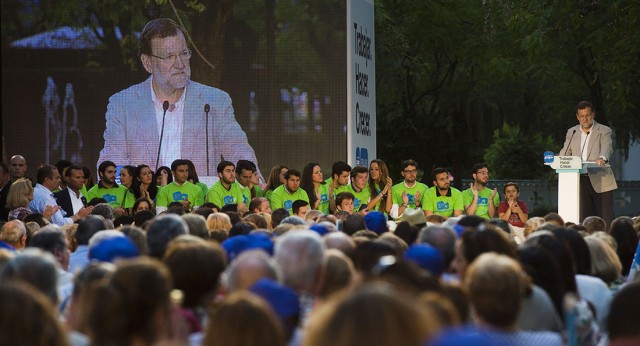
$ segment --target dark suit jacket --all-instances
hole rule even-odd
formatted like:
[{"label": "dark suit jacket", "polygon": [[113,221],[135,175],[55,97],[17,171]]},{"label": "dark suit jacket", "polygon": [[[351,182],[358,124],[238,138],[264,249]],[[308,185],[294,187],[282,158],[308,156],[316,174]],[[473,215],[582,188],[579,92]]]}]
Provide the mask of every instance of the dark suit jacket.
[{"label": "dark suit jacket", "polygon": [[[57,203],[66,213],[65,217],[70,217],[74,215],[72,202],[71,201],[71,197],[68,188],[66,188],[53,194],[55,199]],[[88,205],[86,199],[83,195],[81,198],[84,206]]]}]

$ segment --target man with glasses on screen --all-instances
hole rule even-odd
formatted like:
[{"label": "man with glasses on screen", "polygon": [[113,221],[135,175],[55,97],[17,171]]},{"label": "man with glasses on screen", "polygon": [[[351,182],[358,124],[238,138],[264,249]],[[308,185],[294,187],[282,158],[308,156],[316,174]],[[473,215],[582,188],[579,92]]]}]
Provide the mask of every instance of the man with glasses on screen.
[{"label": "man with glasses on screen", "polygon": [[401,173],[404,179],[403,181],[397,184],[392,187],[392,196],[393,206],[391,212],[391,216],[395,219],[401,218],[406,208],[410,208],[414,209],[421,208],[421,201],[428,187],[417,180],[418,166],[417,162],[413,160],[406,160],[401,163]]},{"label": "man with glasses on screen", "polygon": [[119,165],[167,165],[182,157],[189,158],[194,164],[197,171],[214,175],[218,164],[222,159],[235,162],[241,159],[257,162],[254,150],[249,144],[245,133],[235,119],[230,96],[226,92],[190,80],[190,60],[192,53],[187,44],[186,32],[171,19],[159,18],[146,24],[140,36],[139,55],[143,66],[151,75],[147,80],[113,95],[109,100],[106,116],[105,143],[98,162],[109,160]]}]

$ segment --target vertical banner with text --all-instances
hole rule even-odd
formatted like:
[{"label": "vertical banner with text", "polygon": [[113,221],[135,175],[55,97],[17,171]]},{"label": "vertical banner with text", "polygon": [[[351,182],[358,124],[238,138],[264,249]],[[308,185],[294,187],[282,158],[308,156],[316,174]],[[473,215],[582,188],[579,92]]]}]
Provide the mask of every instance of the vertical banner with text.
[{"label": "vertical banner with text", "polygon": [[347,158],[350,165],[368,167],[370,160],[376,159],[376,108],[375,85],[374,7],[373,0],[347,0],[347,88],[348,92],[347,103],[347,142],[348,154]]}]

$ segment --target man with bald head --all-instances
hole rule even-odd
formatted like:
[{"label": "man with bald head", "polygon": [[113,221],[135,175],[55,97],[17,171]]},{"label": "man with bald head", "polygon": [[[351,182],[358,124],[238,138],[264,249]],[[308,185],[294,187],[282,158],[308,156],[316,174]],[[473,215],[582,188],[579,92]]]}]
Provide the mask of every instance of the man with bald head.
[{"label": "man with bald head", "polygon": [[10,160],[10,168],[9,166],[10,171],[11,181],[15,181],[20,178],[25,178],[26,173],[27,169],[27,165],[26,161],[24,157],[20,155],[13,155]]}]

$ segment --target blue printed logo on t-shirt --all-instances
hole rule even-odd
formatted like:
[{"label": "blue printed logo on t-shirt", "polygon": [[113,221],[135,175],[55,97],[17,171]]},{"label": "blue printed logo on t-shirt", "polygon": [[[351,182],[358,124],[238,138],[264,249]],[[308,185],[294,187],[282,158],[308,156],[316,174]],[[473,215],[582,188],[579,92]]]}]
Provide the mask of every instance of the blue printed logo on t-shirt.
[{"label": "blue printed logo on t-shirt", "polygon": [[174,192],[172,196],[174,201],[183,201],[189,198],[187,194],[180,193],[182,192],[176,191],[178,192]]},{"label": "blue printed logo on t-shirt", "polygon": [[105,199],[106,202],[111,204],[112,203],[116,203],[117,201],[117,196],[109,194],[106,194],[101,198]]},{"label": "blue printed logo on t-shirt", "polygon": [[488,200],[490,199],[482,197],[479,196],[478,199],[478,205],[488,205]]},{"label": "blue printed logo on t-shirt", "polygon": [[438,201],[436,205],[438,211],[444,210],[448,210],[449,208],[449,203],[447,202],[442,201]]},{"label": "blue printed logo on t-shirt", "polygon": [[292,202],[293,204],[292,200],[285,200],[284,203],[284,208],[289,209],[293,208],[292,207]]},{"label": "blue printed logo on t-shirt", "polygon": [[325,202],[329,200],[329,199],[327,194],[321,194],[320,198],[322,202]]},{"label": "blue printed logo on t-shirt", "polygon": [[358,210],[358,209],[360,206],[362,201],[360,199],[356,198],[354,200],[354,210]]},{"label": "blue printed logo on t-shirt", "polygon": [[233,196],[224,196],[223,201],[225,206],[226,205],[231,204],[235,204],[235,197]]},{"label": "blue printed logo on t-shirt", "polygon": [[407,193],[409,204],[415,204],[414,201],[414,195],[408,194]]},{"label": "blue printed logo on t-shirt", "polygon": [[249,202],[247,197],[244,195],[243,196],[243,203],[246,205],[248,205],[248,201]]}]

